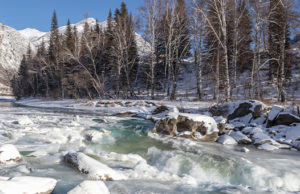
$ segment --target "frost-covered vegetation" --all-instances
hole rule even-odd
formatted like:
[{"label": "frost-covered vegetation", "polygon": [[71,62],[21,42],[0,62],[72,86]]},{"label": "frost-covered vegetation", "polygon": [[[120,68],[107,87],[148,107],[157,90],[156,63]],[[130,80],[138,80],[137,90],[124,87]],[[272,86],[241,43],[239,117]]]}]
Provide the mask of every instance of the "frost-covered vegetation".
[{"label": "frost-covered vegetation", "polygon": [[[93,23],[87,18],[83,26],[83,31],[79,34],[75,26],[68,23],[63,32],[59,30],[55,12],[52,19],[51,32],[47,35],[46,42],[42,41],[36,55],[29,49],[23,58],[18,74],[12,82],[14,93],[18,98],[32,96],[59,98],[100,98],[104,99],[149,97],[154,98],[166,97],[173,100],[184,93],[188,96],[200,99],[215,99],[219,102],[240,98],[264,99],[273,97],[282,102],[295,100],[299,94],[299,88],[296,83],[299,82],[299,57],[296,50],[292,44],[291,38],[298,26],[298,14],[292,1],[286,0],[254,1],[234,0],[230,1],[202,0],[185,1],[181,0],[146,0],[144,6],[140,8],[140,24],[135,27],[136,22],[132,14],[128,13],[125,2],[113,15],[110,11],[105,27],[97,22]],[[141,31],[146,42],[141,46],[141,37],[136,35],[135,30]],[[293,44],[298,45],[296,36]],[[188,74],[188,69],[193,72]]]}]

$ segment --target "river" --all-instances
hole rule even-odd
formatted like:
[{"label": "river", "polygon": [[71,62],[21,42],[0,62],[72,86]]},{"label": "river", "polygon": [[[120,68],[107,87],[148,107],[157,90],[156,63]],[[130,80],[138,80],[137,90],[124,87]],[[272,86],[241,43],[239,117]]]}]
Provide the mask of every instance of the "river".
[{"label": "river", "polygon": [[[54,194],[65,193],[88,178],[62,162],[63,156],[70,151],[81,151],[117,170],[125,174],[129,179],[125,181],[119,181],[105,182],[111,193],[188,193],[297,193],[300,189],[300,152],[294,151],[284,151],[268,152],[257,150],[251,147],[249,153],[236,152],[233,146],[225,146],[215,143],[201,143],[188,140],[164,138],[155,136],[151,133],[154,124],[150,121],[128,118],[119,118],[100,113],[57,109],[33,108],[17,106],[9,99],[0,99],[0,144],[14,144],[22,154],[23,160],[20,164],[12,166],[0,166],[0,176],[34,176],[55,178],[58,182]],[[109,131],[110,135],[105,135],[97,141],[90,142],[84,139],[84,132],[88,130],[98,131],[103,129]],[[142,161],[146,161],[144,165],[135,166]]]}]

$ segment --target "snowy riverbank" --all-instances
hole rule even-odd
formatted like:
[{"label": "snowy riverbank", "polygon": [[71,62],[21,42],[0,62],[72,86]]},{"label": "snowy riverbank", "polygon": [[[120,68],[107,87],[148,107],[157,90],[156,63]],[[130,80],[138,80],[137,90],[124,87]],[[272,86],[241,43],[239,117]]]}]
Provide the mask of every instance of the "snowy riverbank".
[{"label": "snowy riverbank", "polygon": [[[297,107],[268,106],[258,101],[243,101],[233,102],[217,105],[212,102],[161,101],[141,100],[105,100],[101,101],[95,100],[73,100],[51,101],[40,99],[23,99],[14,103],[25,106],[47,108],[58,108],[89,111],[124,117],[138,117],[151,120],[158,126],[163,123],[160,127],[159,133],[164,135],[166,134],[175,137],[183,137],[196,140],[210,139],[210,141],[216,139],[218,143],[236,145],[238,144],[243,145],[253,144],[259,149],[271,151],[281,149],[300,150],[300,118],[297,114]],[[205,137],[212,134],[206,134],[206,128],[191,129],[189,126],[194,125],[201,118],[199,122],[205,125],[211,125],[211,119],[216,121],[218,134],[214,134],[214,138]],[[176,118],[186,116],[185,123],[183,123]],[[173,121],[169,119],[170,115],[177,115]],[[183,125],[189,125],[183,129],[179,129]],[[246,147],[241,151],[247,151]],[[182,113],[189,113],[185,115]]]}]

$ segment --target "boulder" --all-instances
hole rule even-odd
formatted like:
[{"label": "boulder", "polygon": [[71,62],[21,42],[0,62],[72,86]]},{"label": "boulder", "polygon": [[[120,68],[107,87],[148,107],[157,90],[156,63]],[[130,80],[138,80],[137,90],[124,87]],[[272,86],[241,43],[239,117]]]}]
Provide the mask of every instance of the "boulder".
[{"label": "boulder", "polygon": [[287,112],[281,112],[281,114],[280,112],[274,121],[272,125],[272,126],[281,125],[290,125],[294,123],[300,123],[300,117],[297,116]]},{"label": "boulder", "polygon": [[136,113],[130,112],[125,112],[121,113],[118,113],[114,116],[121,117],[135,117],[138,115]]},{"label": "boulder", "polygon": [[98,193],[105,194],[110,194],[110,193],[104,182],[100,181],[84,181],[81,183],[73,189],[66,194],[100,194]]},{"label": "boulder", "polygon": [[245,147],[238,147],[234,150],[237,151],[247,153],[251,151],[247,148]]},{"label": "boulder", "polygon": [[5,144],[0,147],[0,164],[6,164],[13,163],[21,161],[21,156],[19,152],[15,146],[10,144]]},{"label": "boulder", "polygon": [[226,125],[227,121],[224,117],[220,116],[216,116],[218,117],[214,117],[215,121],[217,122],[217,126],[219,130],[219,135],[221,135],[225,133],[226,129]]},{"label": "boulder", "polygon": [[89,177],[96,180],[106,181],[121,180],[125,180],[126,178],[124,175],[116,171],[104,164],[80,152],[76,152],[74,153],[69,153],[64,156],[64,162],[68,164],[82,173],[87,175]]},{"label": "boulder", "polygon": [[254,119],[255,118],[259,117],[262,113],[263,109],[263,105],[261,102],[255,101],[253,101],[249,100],[251,101],[246,101],[236,102],[237,105],[238,103],[237,109],[236,107],[232,113],[228,115],[228,120],[232,120],[236,118],[243,117],[251,113]]},{"label": "boulder", "polygon": [[262,132],[256,132],[258,133],[254,133],[254,135],[252,137],[254,141],[255,146],[256,145],[260,145],[268,143],[273,143],[274,141],[273,139],[266,134]]},{"label": "boulder", "polygon": [[50,178],[32,177],[25,176],[23,177],[17,177],[5,179],[0,179],[0,193],[7,194],[25,194],[23,193],[30,194],[38,194],[36,193],[43,194],[48,194],[52,193],[56,185],[57,181],[54,179]]},{"label": "boulder", "polygon": [[258,149],[262,150],[271,151],[278,150],[279,148],[275,146],[268,143],[264,143],[266,144],[263,144],[259,146],[258,145]]},{"label": "boulder", "polygon": [[217,124],[213,118],[205,115],[193,114],[189,114],[173,112],[169,112],[164,118],[157,122],[157,123],[154,129],[153,128],[153,133],[159,133],[168,135],[173,136],[175,136],[184,132],[190,132],[188,136],[184,137],[194,138],[201,141],[216,141],[218,137],[219,130],[218,129]]},{"label": "boulder", "polygon": [[278,115],[279,113],[284,111],[284,108],[281,106],[279,106],[275,105],[271,107],[273,108],[269,111],[267,119],[267,128],[271,127],[273,125],[274,121]]},{"label": "boulder", "polygon": [[248,144],[252,143],[252,140],[242,133],[238,131],[239,132],[234,132],[229,135],[234,139],[240,144]]},{"label": "boulder", "polygon": [[224,134],[225,135],[221,135],[218,139],[217,142],[222,144],[225,145],[236,145],[237,143],[237,141],[233,138],[231,136]]},{"label": "boulder", "polygon": [[109,135],[110,133],[110,132],[106,130],[101,129],[99,130],[87,130],[83,132],[83,135],[86,140],[92,142],[98,142],[102,140],[102,139],[105,135]]},{"label": "boulder", "polygon": [[152,113],[153,114],[159,114],[164,112],[170,109],[166,106],[160,106],[156,108]]}]

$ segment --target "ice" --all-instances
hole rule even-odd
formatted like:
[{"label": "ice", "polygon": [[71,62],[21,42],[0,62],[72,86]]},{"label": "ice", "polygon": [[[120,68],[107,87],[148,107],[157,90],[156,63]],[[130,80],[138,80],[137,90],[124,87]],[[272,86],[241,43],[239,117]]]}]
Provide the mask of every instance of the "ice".
[{"label": "ice", "polygon": [[10,144],[0,145],[0,164],[8,164],[17,162],[21,160],[21,156],[19,152],[15,146]]},{"label": "ice", "polygon": [[16,177],[6,180],[1,180],[0,178],[0,193],[7,194],[22,194],[26,193],[26,194],[47,193],[51,193],[54,189],[57,181],[54,179],[50,178],[30,177]]},{"label": "ice", "polygon": [[100,181],[85,181],[81,183],[73,189],[66,194],[100,194],[98,193],[105,194],[110,194],[110,193],[104,182]]},{"label": "ice", "polygon": [[270,144],[271,143],[267,143],[263,144],[259,146],[258,145],[258,149],[269,151],[272,151],[280,149],[279,148],[275,146]]},{"label": "ice", "polygon": [[78,152],[76,153],[68,153],[65,157],[65,162],[76,168],[81,172],[87,174],[87,176],[95,180],[107,180],[105,181],[114,180],[124,180],[128,178],[121,173],[114,170],[110,168],[106,165],[88,156],[83,153]]},{"label": "ice", "polygon": [[230,136],[225,134],[221,136],[220,136],[218,140],[216,141],[222,144],[232,145],[236,145],[237,143],[237,141],[233,138]]}]

